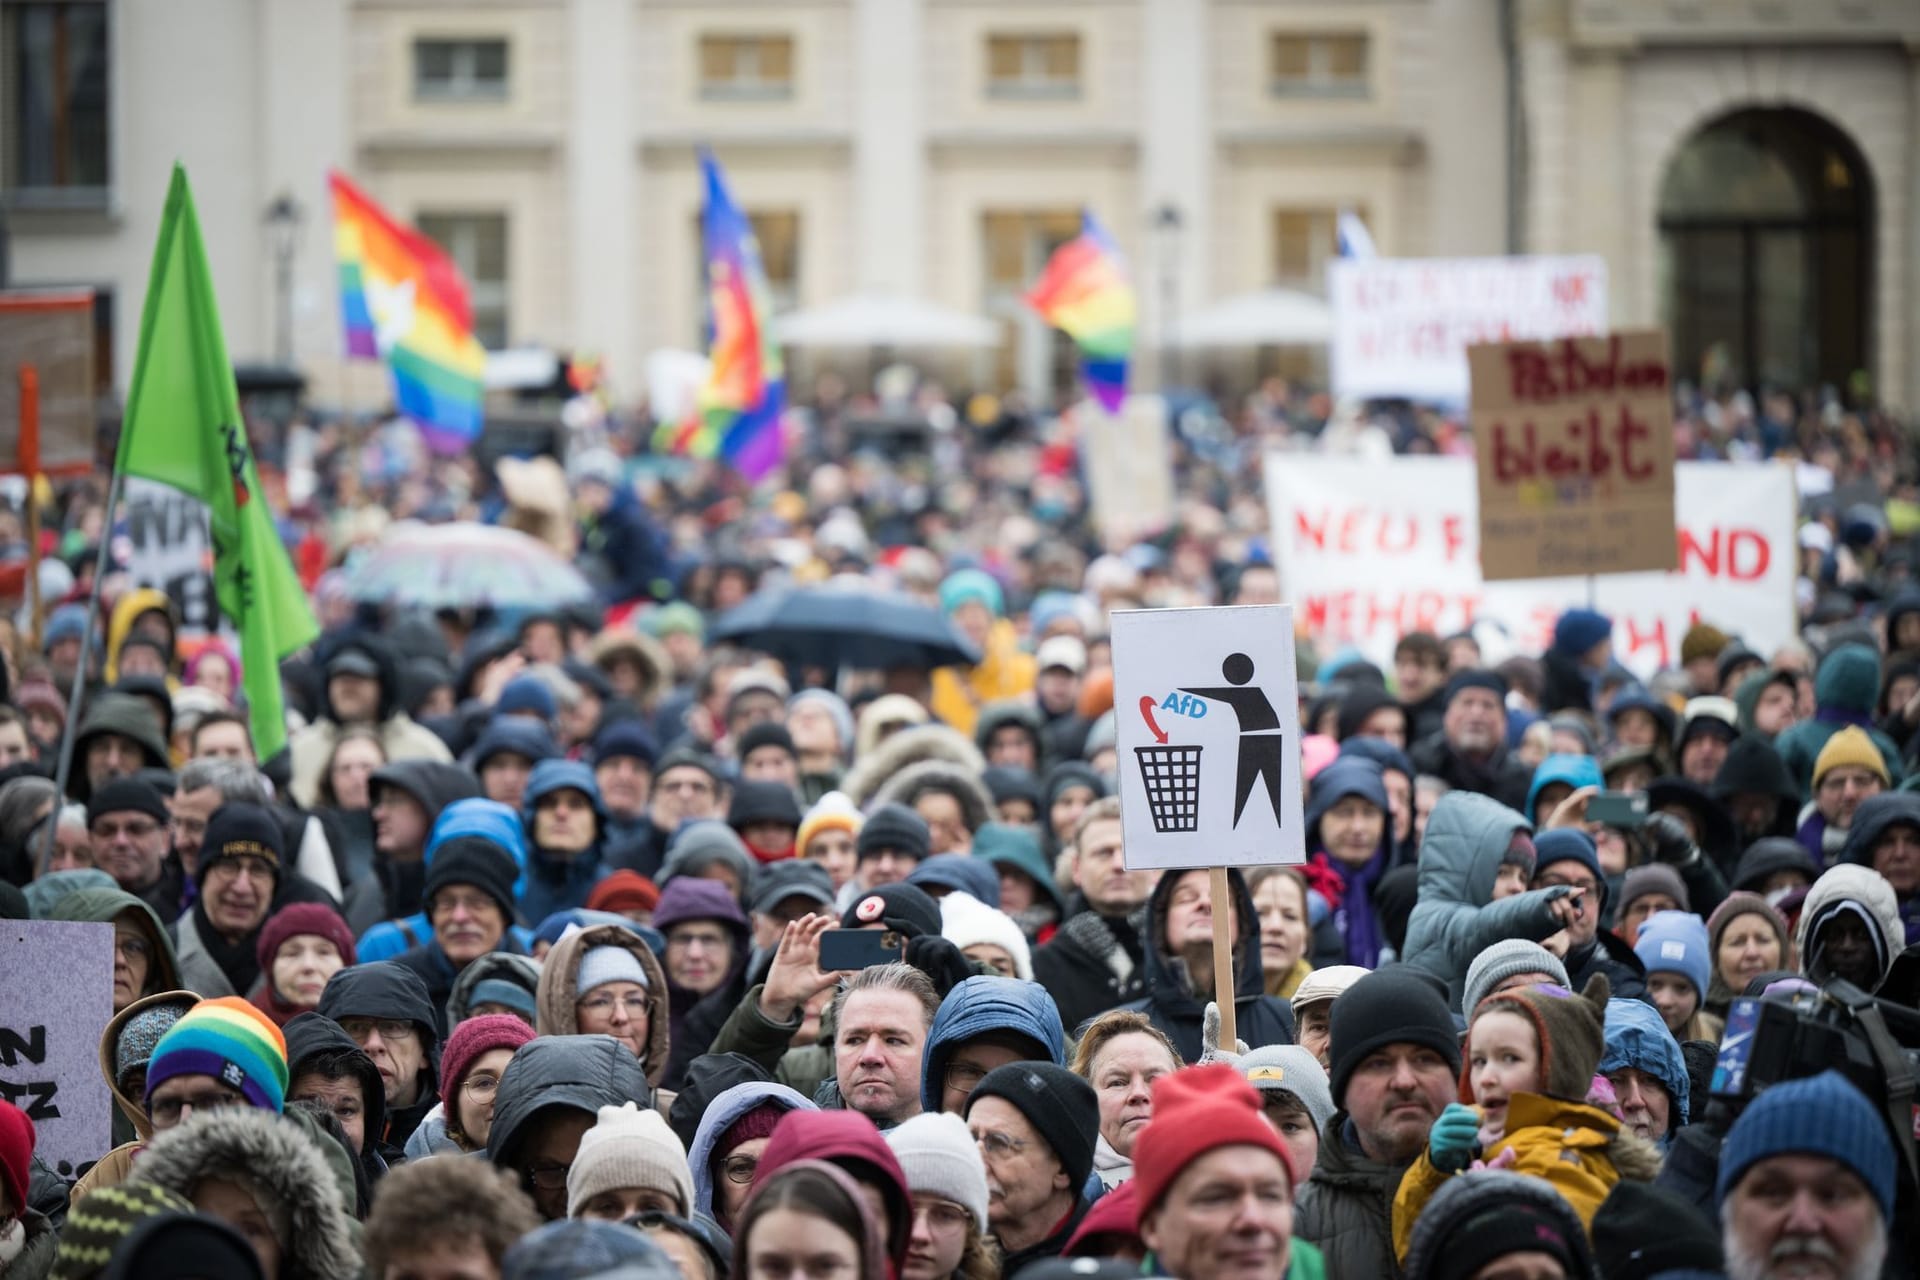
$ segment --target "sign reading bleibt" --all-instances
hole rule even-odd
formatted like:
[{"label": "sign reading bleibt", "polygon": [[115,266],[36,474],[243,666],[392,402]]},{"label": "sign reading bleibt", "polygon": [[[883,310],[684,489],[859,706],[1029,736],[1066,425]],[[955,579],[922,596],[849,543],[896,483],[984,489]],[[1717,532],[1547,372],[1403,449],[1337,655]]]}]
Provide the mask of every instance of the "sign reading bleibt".
[{"label": "sign reading bleibt", "polygon": [[100,1038],[113,1014],[114,929],[109,924],[42,921],[0,921],[0,974],[6,975],[7,999],[0,1003],[0,1096],[21,1109],[36,1126],[36,1151],[44,1162],[69,1181],[76,1177],[82,1164],[98,1159],[112,1146],[111,1122],[113,1102],[99,1065]]},{"label": "sign reading bleibt", "polygon": [[1292,608],[1285,605],[1120,611],[1111,618],[1120,799],[1127,865],[1134,868],[1193,868],[1303,862],[1301,765]]},{"label": "sign reading bleibt", "polygon": [[1479,482],[1480,557],[1484,581],[1673,569],[1676,560],[1673,432],[1665,334],[1655,331],[1636,331],[1596,337],[1476,345],[1467,351],[1472,379],[1472,416]]}]

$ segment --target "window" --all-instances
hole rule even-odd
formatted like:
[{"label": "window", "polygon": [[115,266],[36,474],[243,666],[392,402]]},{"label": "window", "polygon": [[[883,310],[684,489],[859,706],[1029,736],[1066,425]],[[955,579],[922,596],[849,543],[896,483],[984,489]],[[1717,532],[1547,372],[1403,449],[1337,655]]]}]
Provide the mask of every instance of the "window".
[{"label": "window", "polygon": [[5,122],[0,152],[4,152],[4,187],[16,202],[70,207],[106,203],[109,177],[109,77],[107,8],[90,0],[53,0],[41,4],[6,1],[0,10],[0,120]]},{"label": "window", "polygon": [[790,99],[794,93],[793,39],[785,35],[728,35],[702,35],[699,44],[699,94],[702,99],[721,101],[765,101]]},{"label": "window", "polygon": [[1270,47],[1270,87],[1273,95],[1283,97],[1364,97],[1368,95],[1369,41],[1366,33],[1274,33]]},{"label": "window", "polygon": [[414,41],[414,98],[419,101],[442,102],[499,102],[508,97],[509,55],[506,39],[455,39],[429,38]]},{"label": "window", "polygon": [[[1273,212],[1272,233],[1273,278],[1278,282],[1324,288],[1327,263],[1338,255],[1338,210],[1330,207],[1318,208],[1279,208]],[[1352,210],[1365,223],[1367,214],[1362,206]]]},{"label": "window", "polygon": [[484,347],[492,350],[507,347],[509,334],[508,220],[504,213],[422,213],[417,221],[420,231],[438,244],[457,266],[468,287],[474,332]]},{"label": "window", "polygon": [[1080,37],[1071,33],[996,35],[988,36],[987,93],[991,98],[1024,100],[1071,99],[1080,97]]},{"label": "window", "polygon": [[985,272],[984,293],[987,313],[1001,319],[1009,337],[995,351],[994,378],[1000,386],[1044,387],[1054,395],[1071,395],[1078,384],[1078,356],[1072,340],[1040,319],[1024,301],[1024,296],[1056,250],[1082,233],[1082,213],[1075,208],[1028,210],[989,210],[982,215],[982,244]]},{"label": "window", "polygon": [[[748,210],[747,216],[753,230],[767,284],[770,307],[775,314],[791,311],[798,306],[801,229],[799,214],[791,210]],[[702,342],[710,336],[710,300],[707,290],[704,234],[700,214],[695,214],[692,224],[692,242],[695,259],[696,314]]]}]

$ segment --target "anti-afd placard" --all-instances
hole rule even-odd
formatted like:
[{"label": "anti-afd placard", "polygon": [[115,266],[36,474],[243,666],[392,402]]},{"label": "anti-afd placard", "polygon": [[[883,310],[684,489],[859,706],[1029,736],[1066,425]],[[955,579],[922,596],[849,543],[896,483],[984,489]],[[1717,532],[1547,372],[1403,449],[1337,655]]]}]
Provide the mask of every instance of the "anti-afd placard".
[{"label": "anti-afd placard", "polygon": [[1301,764],[1292,608],[1284,605],[1121,611],[1111,616],[1119,785],[1127,865],[1136,868],[1191,868],[1304,862]]},{"label": "anti-afd placard", "polygon": [[1596,337],[1476,345],[1468,349],[1472,388],[1471,415],[1478,467],[1481,568],[1484,581],[1674,569],[1676,563],[1673,430],[1666,337],[1660,331],[1631,331]]},{"label": "anti-afd placard", "polygon": [[0,1004],[0,1096],[24,1111],[36,1127],[36,1150],[44,1162],[66,1179],[76,1178],[82,1164],[99,1159],[111,1148],[113,1102],[99,1065],[100,1039],[113,1014],[114,930],[110,924],[48,921],[0,921],[0,974],[5,975],[7,997]]}]

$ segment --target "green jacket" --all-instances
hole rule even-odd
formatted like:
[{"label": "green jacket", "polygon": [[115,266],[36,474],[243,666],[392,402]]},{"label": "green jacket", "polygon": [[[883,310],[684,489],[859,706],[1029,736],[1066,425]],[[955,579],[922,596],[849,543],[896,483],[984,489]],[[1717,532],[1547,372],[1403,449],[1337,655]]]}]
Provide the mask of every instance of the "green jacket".
[{"label": "green jacket", "polygon": [[789,1046],[802,1021],[799,1016],[787,1023],[774,1022],[763,1013],[758,1004],[765,984],[757,984],[750,988],[717,1034],[706,1052],[711,1054],[738,1053],[752,1059],[772,1073],[776,1081],[811,1099],[823,1082],[833,1078],[832,1033],[824,1014],[819,1041],[813,1045],[795,1048]]}]

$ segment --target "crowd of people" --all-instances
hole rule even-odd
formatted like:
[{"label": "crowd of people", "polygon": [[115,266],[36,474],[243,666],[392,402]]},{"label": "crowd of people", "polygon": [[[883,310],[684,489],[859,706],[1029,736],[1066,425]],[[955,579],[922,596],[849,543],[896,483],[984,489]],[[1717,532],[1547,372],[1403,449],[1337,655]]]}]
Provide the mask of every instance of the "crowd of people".
[{"label": "crowd of people", "polygon": [[[1906,593],[1901,461],[1855,419],[1782,421],[1775,405],[1694,406],[1724,455],[1788,456],[1833,482],[1803,528],[1802,639],[1764,653],[1704,621],[1686,635],[1677,667],[1641,681],[1613,659],[1609,617],[1570,608],[1540,655],[1485,654],[1473,635],[1406,634],[1380,666],[1348,650],[1308,659],[1300,684],[1306,863],[1231,870],[1218,903],[1208,870],[1137,870],[1120,810],[1108,620],[1116,608],[1281,600],[1260,504],[1234,457],[1299,429],[1284,387],[1223,431],[1182,427],[1180,519],[1162,539],[1102,549],[1077,475],[1071,422],[1043,439],[1010,403],[896,466],[858,448],[795,462],[792,487],[747,494],[706,468],[671,476],[624,459],[618,430],[574,451],[556,509],[509,460],[484,499],[471,461],[428,466],[384,438],[323,429],[284,454],[294,553],[325,630],[281,668],[289,743],[261,759],[234,646],[183,630],[179,602],[109,566],[90,638],[91,541],[112,534],[81,490],[53,523],[52,608],[38,646],[0,631],[0,917],[110,925],[114,988],[97,1060],[115,1105],[112,1147],[73,1167],[40,1159],[27,1098],[0,1101],[0,1280],[132,1276],[506,1280],[582,1276],[847,1280],[1164,1276],[1182,1280],[1524,1280],[1913,1275],[1916,1159],[1904,1043],[1920,1044],[1920,596]],[[392,514],[492,517],[542,537],[586,568],[601,597],[546,610],[396,609],[347,598],[343,567]],[[795,665],[709,637],[716,615],[778,582],[857,581],[937,608],[981,656],[973,665],[858,673]],[[1780,1026],[1827,1028],[1816,1052],[1786,1053]],[[1215,955],[1214,912],[1226,913],[1231,981]],[[852,419],[821,409],[821,450]]]}]

